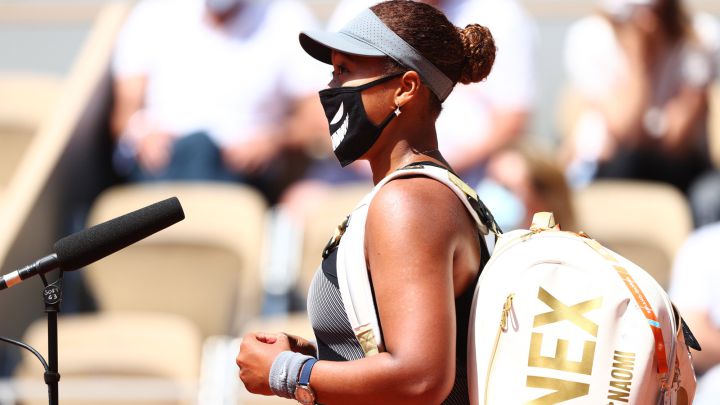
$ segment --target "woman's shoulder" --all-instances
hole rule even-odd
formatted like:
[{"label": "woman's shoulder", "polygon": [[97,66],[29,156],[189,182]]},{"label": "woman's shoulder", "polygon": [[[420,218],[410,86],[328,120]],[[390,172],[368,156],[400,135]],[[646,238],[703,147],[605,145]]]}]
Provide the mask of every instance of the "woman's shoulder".
[{"label": "woman's shoulder", "polygon": [[458,197],[450,187],[433,178],[420,175],[413,175],[395,179],[390,181],[379,189],[370,204],[368,214],[369,218],[381,219],[384,224],[394,223],[399,224],[423,224],[439,229],[445,224],[453,227],[458,213],[462,213],[465,209]]},{"label": "woman's shoulder", "polygon": [[[456,248],[473,236],[475,227],[470,216],[466,214],[462,202],[448,186],[434,179],[422,176],[399,178],[389,182],[380,189],[370,203],[365,224],[365,246],[368,257],[394,257],[402,256],[406,260],[427,264],[439,258],[451,257]],[[416,266],[418,271],[428,270],[427,266]]]}]

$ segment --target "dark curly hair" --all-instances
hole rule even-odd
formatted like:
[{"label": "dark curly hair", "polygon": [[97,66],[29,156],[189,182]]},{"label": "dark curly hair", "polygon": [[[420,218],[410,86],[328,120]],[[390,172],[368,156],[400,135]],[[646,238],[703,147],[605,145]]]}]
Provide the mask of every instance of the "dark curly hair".
[{"label": "dark curly hair", "polygon": [[[468,84],[481,81],[487,77],[490,72],[495,59],[496,49],[492,35],[487,28],[478,24],[471,24],[462,29],[453,25],[441,11],[427,4],[409,0],[390,0],[371,7],[372,11],[393,31],[445,74],[454,83]],[[387,69],[389,74],[400,71],[404,68],[391,59]],[[440,101],[433,93],[433,108],[440,112]]]}]

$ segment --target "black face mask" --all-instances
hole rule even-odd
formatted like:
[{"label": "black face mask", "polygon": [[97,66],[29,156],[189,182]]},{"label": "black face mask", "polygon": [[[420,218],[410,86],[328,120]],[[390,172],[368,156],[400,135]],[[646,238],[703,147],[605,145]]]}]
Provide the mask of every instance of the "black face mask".
[{"label": "black face mask", "polygon": [[379,137],[382,131],[395,116],[399,115],[399,108],[390,114],[377,126],[371,122],[367,115],[362,102],[361,92],[367,89],[388,81],[404,73],[393,74],[359,86],[330,88],[319,92],[321,102],[328,120],[331,134],[333,150],[343,168],[358,159],[370,149]]}]

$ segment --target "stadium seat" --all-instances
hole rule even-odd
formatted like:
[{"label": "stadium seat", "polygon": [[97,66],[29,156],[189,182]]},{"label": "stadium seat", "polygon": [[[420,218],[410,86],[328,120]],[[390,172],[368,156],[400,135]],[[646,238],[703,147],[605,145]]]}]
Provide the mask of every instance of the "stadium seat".
[{"label": "stadium seat", "polygon": [[337,227],[351,211],[364,195],[372,189],[372,183],[366,183],[336,186],[326,199],[317,202],[313,210],[309,213],[304,227],[301,266],[298,288],[302,294],[306,293],[315,271],[321,263],[323,250],[325,246]]},{"label": "stadium seat", "polygon": [[184,316],[196,323],[205,336],[236,332],[243,321],[255,317],[259,310],[261,297],[259,271],[264,229],[265,202],[255,190],[240,185],[217,183],[167,183],[163,184],[120,186],[107,191],[98,198],[90,213],[89,224],[96,224],[172,196],[178,197],[186,215],[185,220],[90,266],[85,274],[102,311],[129,310],[170,312]]},{"label": "stadium seat", "polygon": [[[68,374],[79,391],[96,392],[102,383],[97,377],[112,379],[122,386],[130,377],[149,387],[138,392],[141,398],[109,392],[106,397],[70,396],[62,403],[83,404],[135,404],[160,405],[196,403],[197,386],[201,372],[202,343],[210,336],[237,336],[244,321],[259,315],[261,295],[259,265],[262,249],[266,205],[259,193],[245,186],[220,183],[162,183],[118,186],[105,191],[96,200],[89,215],[89,225],[97,224],[173,196],[178,196],[186,216],[185,220],[99,261],[82,270],[99,306],[98,314],[62,317],[59,324],[60,337],[61,373]],[[40,342],[46,339],[41,325],[28,329],[26,340]],[[19,376],[28,376],[28,370],[35,366],[35,374],[41,374],[34,358],[28,357],[23,362]],[[154,392],[158,393],[156,398],[145,398]],[[167,389],[167,384],[182,390]]]},{"label": "stadium seat", "polygon": [[[58,329],[59,369],[61,375],[60,392],[61,403],[68,405],[188,405],[195,404],[198,374],[200,369],[202,337],[197,327],[185,317],[165,313],[127,312],[115,313],[109,312],[90,315],[75,315],[62,318]],[[47,404],[47,390],[38,389],[42,381],[43,369],[37,359],[28,352],[23,352],[23,359],[15,374],[16,379],[20,382],[17,387],[23,400],[23,405]],[[32,323],[25,334],[24,341],[37,349],[45,349],[47,340],[47,323],[44,318]]]},{"label": "stadium seat", "polygon": [[667,287],[672,264],[677,251],[692,229],[692,220],[689,206],[684,196],[672,186],[658,183],[624,180],[603,180],[592,183],[585,188],[577,191],[574,199],[578,228],[611,249],[639,265],[651,274],[663,287]]}]

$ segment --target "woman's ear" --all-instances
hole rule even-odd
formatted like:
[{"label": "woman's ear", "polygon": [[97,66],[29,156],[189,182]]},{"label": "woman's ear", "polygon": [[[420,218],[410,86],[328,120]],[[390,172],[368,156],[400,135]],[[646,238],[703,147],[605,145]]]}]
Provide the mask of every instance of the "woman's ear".
[{"label": "woman's ear", "polygon": [[404,73],[400,81],[400,87],[396,90],[395,97],[395,105],[401,107],[405,105],[415,98],[417,98],[420,92],[421,82],[420,75],[416,72],[411,70]]}]

